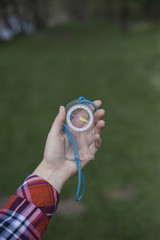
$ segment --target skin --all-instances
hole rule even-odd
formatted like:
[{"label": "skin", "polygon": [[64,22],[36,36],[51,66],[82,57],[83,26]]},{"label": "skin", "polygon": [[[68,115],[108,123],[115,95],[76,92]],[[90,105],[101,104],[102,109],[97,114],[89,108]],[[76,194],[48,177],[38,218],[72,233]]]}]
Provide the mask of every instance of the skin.
[{"label": "skin", "polygon": [[[77,167],[73,157],[73,152],[71,155],[71,146],[68,139],[62,130],[65,120],[66,115],[64,106],[60,106],[58,115],[56,117],[53,123],[49,133],[47,139],[45,147],[43,160],[35,170],[35,171],[32,173],[41,177],[47,181],[60,193],[63,186],[66,181],[75,174],[77,173]],[[94,138],[91,133],[87,133],[85,138],[87,138],[85,142],[85,148],[83,143],[81,145],[82,138],[84,142],[84,136],[79,137],[78,140],[80,157],[85,155],[88,157],[81,160],[81,168],[85,167],[88,162],[92,159],[94,154],[98,151],[102,143],[100,135],[105,126],[105,122],[102,119],[105,113],[104,109],[99,109],[94,114]],[[99,99],[93,102],[97,108],[101,108],[100,107],[102,103]],[[70,157],[66,158],[66,156],[67,155]]]}]

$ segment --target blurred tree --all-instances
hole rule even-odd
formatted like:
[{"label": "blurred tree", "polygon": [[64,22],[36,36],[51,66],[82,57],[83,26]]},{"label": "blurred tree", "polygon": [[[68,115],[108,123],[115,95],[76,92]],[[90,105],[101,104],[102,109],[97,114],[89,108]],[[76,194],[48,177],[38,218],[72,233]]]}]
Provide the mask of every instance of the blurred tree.
[{"label": "blurred tree", "polygon": [[127,0],[120,0],[120,12],[119,16],[121,28],[123,32],[127,33],[129,29],[129,19],[130,11],[129,2],[131,1]]},{"label": "blurred tree", "polygon": [[[17,17],[25,19],[32,18],[34,21],[38,29],[39,28],[44,26],[46,21],[49,14],[49,4],[51,0],[0,0],[0,9],[1,17],[7,18],[5,17],[10,14],[10,10],[12,7],[12,14],[16,15]],[[9,8],[9,12],[8,10]]]},{"label": "blurred tree", "polygon": [[158,0],[143,0],[142,3],[142,7],[147,19],[152,21],[154,20],[158,20],[160,17],[160,1]]},{"label": "blurred tree", "polygon": [[115,6],[114,8],[115,1],[111,0],[104,0],[106,6],[105,7],[106,11],[106,15],[107,19],[109,22],[113,22],[115,19],[115,14],[116,10],[115,12]]},{"label": "blurred tree", "polygon": [[29,2],[30,8],[33,13],[34,22],[35,22],[37,28],[40,28],[44,26],[46,22],[47,18],[49,14],[49,4],[50,0],[28,0]]},{"label": "blurred tree", "polygon": [[5,19],[6,17],[6,8],[9,3],[9,1],[7,0],[0,0],[0,13],[2,18]]},{"label": "blurred tree", "polygon": [[[2,18],[6,19],[8,13],[9,5],[13,10],[15,15],[19,18],[33,20],[37,28],[44,27],[50,15],[53,18],[59,14],[63,14],[63,11],[67,13],[69,17],[80,20],[93,19],[105,19],[111,24],[114,22],[120,23],[121,28],[123,32],[127,32],[129,29],[129,21],[132,17],[132,20],[136,19],[155,20],[159,20],[160,16],[159,12],[160,8],[160,0],[98,0],[80,0],[82,1],[74,0],[0,0],[0,14]],[[58,10],[55,9],[57,5]]]},{"label": "blurred tree", "polygon": [[80,20],[82,20],[86,19],[87,15],[87,0],[81,0],[80,2],[76,0],[67,0],[62,2],[64,3],[66,8],[69,12],[72,18]]}]

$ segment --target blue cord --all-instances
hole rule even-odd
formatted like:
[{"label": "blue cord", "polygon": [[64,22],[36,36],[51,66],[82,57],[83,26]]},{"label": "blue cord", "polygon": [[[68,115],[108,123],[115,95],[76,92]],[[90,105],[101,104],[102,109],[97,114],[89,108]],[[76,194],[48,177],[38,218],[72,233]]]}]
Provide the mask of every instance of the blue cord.
[{"label": "blue cord", "polygon": [[[78,183],[76,197],[76,201],[80,201],[81,199],[84,194],[85,190],[85,184],[83,176],[81,170],[81,165],[80,163],[78,150],[77,145],[75,139],[67,127],[64,123],[63,130],[67,136],[72,145],[73,150],[76,164],[77,165],[78,173]],[[78,197],[80,190],[81,184],[81,180],[82,182],[82,192],[80,197]]]},{"label": "blue cord", "polygon": [[84,97],[80,97],[78,100],[79,103],[88,103],[92,105],[95,109],[97,112],[98,109],[93,102],[90,101],[85,99]]},{"label": "blue cord", "polygon": [[[85,185],[84,178],[81,171],[81,165],[79,157],[78,148],[74,137],[71,133],[67,127],[66,123],[65,125],[64,123],[63,129],[62,129],[67,136],[72,145],[75,160],[78,171],[78,183],[76,195],[76,201],[80,201],[82,198],[84,194],[85,190]],[[83,97],[80,97],[78,100],[79,103],[91,104],[95,109],[96,111],[97,109],[97,108],[94,103],[90,102],[92,101],[87,100]],[[82,191],[80,196],[79,196],[81,184],[82,181]]]}]

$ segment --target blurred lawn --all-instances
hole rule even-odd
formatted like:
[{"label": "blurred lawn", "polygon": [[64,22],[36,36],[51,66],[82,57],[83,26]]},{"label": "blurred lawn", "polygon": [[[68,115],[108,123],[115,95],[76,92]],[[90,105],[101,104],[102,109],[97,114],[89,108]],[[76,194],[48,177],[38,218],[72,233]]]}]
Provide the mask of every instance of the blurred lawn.
[{"label": "blurred lawn", "polygon": [[[46,137],[60,104],[64,105],[82,95],[90,100],[101,99],[106,110],[106,128],[103,134],[103,146],[96,156],[96,160],[91,162],[83,172],[86,183],[86,191],[83,201],[87,207],[86,211],[79,217],[68,219],[56,213],[44,238],[46,240],[76,240],[84,239],[101,240],[155,240],[159,239],[160,233],[160,128],[160,32],[158,28],[143,24],[135,26],[130,34],[126,36],[115,28],[111,28],[102,23],[89,23],[85,25],[77,24],[62,25],[55,27],[35,36],[18,38],[9,43],[0,45],[0,122],[1,128],[0,143],[0,192],[1,196],[11,194],[34,169],[42,158]],[[60,199],[75,198],[77,178],[76,176],[64,186]],[[115,194],[120,191],[126,196],[119,197]]]}]

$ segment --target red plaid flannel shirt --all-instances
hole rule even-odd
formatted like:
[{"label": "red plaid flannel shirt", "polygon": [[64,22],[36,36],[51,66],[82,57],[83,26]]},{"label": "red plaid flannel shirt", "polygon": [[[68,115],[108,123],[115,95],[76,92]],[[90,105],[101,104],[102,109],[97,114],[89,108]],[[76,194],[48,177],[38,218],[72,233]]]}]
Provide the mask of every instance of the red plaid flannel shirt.
[{"label": "red plaid flannel shirt", "polygon": [[17,191],[16,194],[12,196],[8,202],[0,211],[0,240],[37,240],[41,239],[49,224],[49,221],[51,217],[56,210],[58,203],[59,199],[59,195],[57,191],[47,182],[43,179],[35,175],[31,175],[27,177],[27,178]]}]

